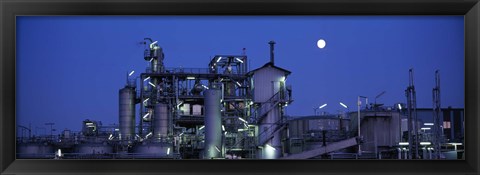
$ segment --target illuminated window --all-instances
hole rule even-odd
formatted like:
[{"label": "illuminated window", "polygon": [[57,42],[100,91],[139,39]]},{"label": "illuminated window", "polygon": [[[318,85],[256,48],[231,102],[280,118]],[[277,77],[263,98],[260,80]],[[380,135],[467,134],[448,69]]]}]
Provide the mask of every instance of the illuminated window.
[{"label": "illuminated window", "polygon": [[451,126],[450,121],[444,121],[443,123],[443,127],[444,129],[448,129],[452,127]]}]

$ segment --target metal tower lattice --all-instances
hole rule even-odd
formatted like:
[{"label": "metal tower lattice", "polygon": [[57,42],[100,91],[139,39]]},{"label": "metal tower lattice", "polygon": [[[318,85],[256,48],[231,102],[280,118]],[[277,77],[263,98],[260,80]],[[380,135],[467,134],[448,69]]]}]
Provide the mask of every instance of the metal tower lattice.
[{"label": "metal tower lattice", "polygon": [[434,154],[434,158],[439,160],[440,156],[440,145],[442,141],[442,130],[440,127],[443,123],[441,122],[441,118],[440,113],[441,115],[440,85],[440,77],[439,70],[435,70],[435,86],[432,91],[433,101],[433,119],[434,123],[433,130],[433,138]]},{"label": "metal tower lattice", "polygon": [[406,90],[407,103],[408,111],[408,131],[409,153],[409,158],[412,159],[417,159],[419,155],[418,152],[418,130],[416,106],[416,94],[414,84],[413,73],[413,69],[409,69],[409,85]]}]

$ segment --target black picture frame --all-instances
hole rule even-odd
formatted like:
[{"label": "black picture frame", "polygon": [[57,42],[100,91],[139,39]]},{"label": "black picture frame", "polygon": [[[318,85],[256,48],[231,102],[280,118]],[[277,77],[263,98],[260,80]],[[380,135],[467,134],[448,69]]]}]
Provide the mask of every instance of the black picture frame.
[{"label": "black picture frame", "polygon": [[[0,97],[1,101],[0,110],[0,174],[116,174],[120,173],[129,174],[280,174],[401,174],[479,174],[480,161],[479,130],[480,123],[477,117],[479,109],[479,93],[480,25],[480,5],[478,0],[320,0],[205,0],[201,1],[191,0],[106,0],[102,1],[98,0],[0,0],[1,25]],[[465,15],[465,123],[466,127],[465,140],[465,160],[234,160],[230,161],[218,160],[59,160],[15,160],[15,75],[16,71],[15,62],[15,19],[17,15],[198,15]]]}]

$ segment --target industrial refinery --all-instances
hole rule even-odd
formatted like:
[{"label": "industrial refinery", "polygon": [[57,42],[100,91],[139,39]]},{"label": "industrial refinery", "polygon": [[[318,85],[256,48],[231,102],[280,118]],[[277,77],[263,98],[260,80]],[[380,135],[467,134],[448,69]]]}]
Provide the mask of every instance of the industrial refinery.
[{"label": "industrial refinery", "polygon": [[[309,116],[286,115],[285,110],[290,104],[295,103],[293,88],[286,82],[291,72],[275,64],[275,41],[268,42],[270,49],[270,60],[260,67],[249,71],[249,61],[246,54],[234,55],[214,55],[204,68],[169,68],[164,65],[164,50],[153,39],[145,38],[143,43],[146,47],[143,58],[148,65],[143,73],[128,72],[125,76],[125,86],[111,91],[118,91],[118,125],[103,125],[101,121],[86,118],[81,124],[83,129],[78,133],[67,129],[56,135],[32,135],[32,127],[18,125],[17,134],[17,158],[22,159],[464,159],[464,108],[442,108],[440,101],[440,71],[435,72],[435,85],[432,90],[432,98],[433,108],[417,108],[413,69],[407,70],[410,81],[405,90],[406,101],[387,106],[367,97],[358,96],[356,110],[340,112],[336,114],[319,113]],[[322,109],[326,104],[317,108]]]}]

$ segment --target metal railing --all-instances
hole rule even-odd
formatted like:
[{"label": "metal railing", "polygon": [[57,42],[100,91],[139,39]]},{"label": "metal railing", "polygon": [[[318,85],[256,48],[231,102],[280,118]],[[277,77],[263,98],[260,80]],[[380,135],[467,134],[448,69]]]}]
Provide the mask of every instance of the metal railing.
[{"label": "metal railing", "polygon": [[280,91],[276,93],[273,96],[265,102],[261,104],[261,106],[255,110],[254,114],[255,116],[255,122],[259,122],[262,118],[265,115],[278,105],[279,103],[283,102],[287,102],[289,101],[288,97],[285,92],[281,91]]},{"label": "metal railing", "polygon": [[[217,70],[213,70],[208,68],[164,68],[161,70],[162,68],[159,66],[157,67],[158,71],[157,73],[169,73],[176,74],[180,73],[189,74],[217,74],[218,72]],[[146,73],[156,73],[152,70],[154,69],[150,66],[149,65],[146,69]],[[230,74],[238,75],[242,75],[245,73],[238,72],[234,72]]]},{"label": "metal railing", "polygon": [[[194,74],[211,74],[210,69],[206,68],[164,68],[164,70],[159,70],[159,72],[166,73],[177,73]],[[146,72],[149,73],[156,73],[152,70],[154,69],[150,66],[146,68]],[[160,67],[157,68],[160,69]]]}]

